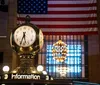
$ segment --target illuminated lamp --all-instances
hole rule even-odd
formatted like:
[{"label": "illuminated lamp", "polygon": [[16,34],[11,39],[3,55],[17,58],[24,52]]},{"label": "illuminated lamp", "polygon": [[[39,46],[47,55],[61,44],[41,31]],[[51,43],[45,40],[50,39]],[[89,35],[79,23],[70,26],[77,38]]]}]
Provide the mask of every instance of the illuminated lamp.
[{"label": "illuminated lamp", "polygon": [[47,72],[45,71],[41,72],[45,75],[47,75]]},{"label": "illuminated lamp", "polygon": [[2,68],[3,72],[7,73],[8,72],[9,72],[10,69],[9,66],[3,66],[3,70]]},{"label": "illuminated lamp", "polygon": [[43,72],[43,68],[44,69],[42,65],[38,65],[37,67],[37,71],[41,72],[42,70]]},{"label": "illuminated lamp", "polygon": [[59,66],[56,68],[57,72],[59,72],[61,77],[66,77],[67,72],[68,68],[65,66]]}]

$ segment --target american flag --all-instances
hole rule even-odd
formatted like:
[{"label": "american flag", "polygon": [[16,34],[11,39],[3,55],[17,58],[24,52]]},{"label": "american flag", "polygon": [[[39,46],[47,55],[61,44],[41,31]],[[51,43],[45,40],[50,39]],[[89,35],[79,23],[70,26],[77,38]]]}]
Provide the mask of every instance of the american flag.
[{"label": "american flag", "polygon": [[82,35],[96,34],[98,33],[97,22],[97,0],[17,0],[17,13],[18,13],[17,17],[18,23],[23,23],[25,20],[25,16],[28,15],[31,17],[31,23],[32,23],[36,25],[40,28],[41,28],[45,35],[46,34],[84,34]]}]

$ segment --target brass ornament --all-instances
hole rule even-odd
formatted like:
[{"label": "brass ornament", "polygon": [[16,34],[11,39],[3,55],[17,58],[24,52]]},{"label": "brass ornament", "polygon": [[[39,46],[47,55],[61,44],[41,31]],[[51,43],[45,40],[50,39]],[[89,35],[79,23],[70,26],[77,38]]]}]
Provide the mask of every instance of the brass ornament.
[{"label": "brass ornament", "polygon": [[65,58],[66,60],[67,54],[67,44],[66,44],[61,40],[57,41],[57,42],[53,44],[52,51],[53,59],[59,62],[64,62]]}]

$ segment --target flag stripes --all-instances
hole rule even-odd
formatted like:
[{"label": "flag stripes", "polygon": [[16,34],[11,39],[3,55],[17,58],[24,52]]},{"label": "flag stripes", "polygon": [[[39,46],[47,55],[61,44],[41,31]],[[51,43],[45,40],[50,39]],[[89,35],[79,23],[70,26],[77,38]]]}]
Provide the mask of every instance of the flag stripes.
[{"label": "flag stripes", "polygon": [[29,13],[23,14],[18,14],[18,19],[17,17],[18,22],[24,23],[23,22],[25,21],[25,17],[27,14],[31,17],[31,23],[35,24],[36,25],[40,28],[41,28],[44,33],[44,34],[52,32],[50,33],[53,33],[54,32],[58,34],[58,33],[63,32],[65,34],[69,33],[78,34],[79,33],[88,34],[86,35],[90,34],[94,34],[98,33],[97,24],[97,0],[48,0],[48,6],[47,10],[48,8],[47,14],[28,14]]}]

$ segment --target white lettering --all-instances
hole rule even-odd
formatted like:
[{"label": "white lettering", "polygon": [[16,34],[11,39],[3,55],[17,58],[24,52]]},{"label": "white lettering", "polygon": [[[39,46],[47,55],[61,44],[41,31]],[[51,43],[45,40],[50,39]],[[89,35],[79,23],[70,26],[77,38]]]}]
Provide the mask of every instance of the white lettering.
[{"label": "white lettering", "polygon": [[49,80],[49,76],[46,76],[46,80]]},{"label": "white lettering", "polygon": [[11,79],[32,79],[39,80],[40,79],[40,75],[31,74],[29,75],[22,75],[16,74],[12,74],[11,77]]}]

